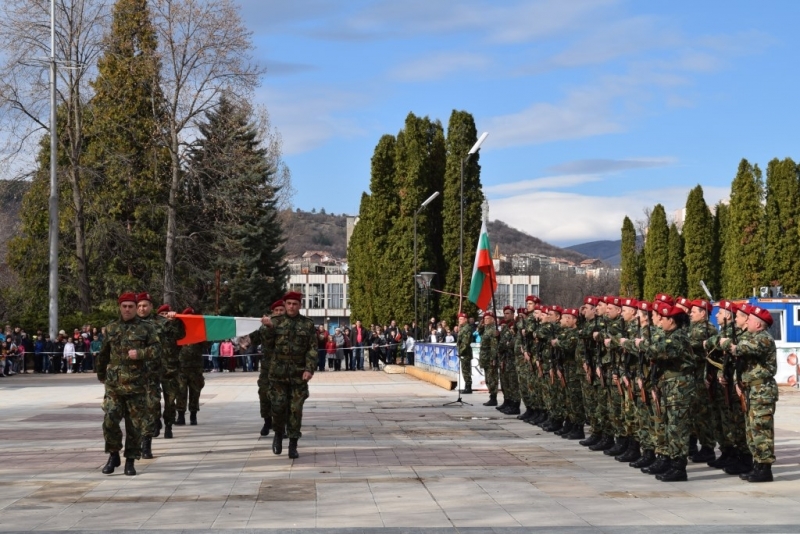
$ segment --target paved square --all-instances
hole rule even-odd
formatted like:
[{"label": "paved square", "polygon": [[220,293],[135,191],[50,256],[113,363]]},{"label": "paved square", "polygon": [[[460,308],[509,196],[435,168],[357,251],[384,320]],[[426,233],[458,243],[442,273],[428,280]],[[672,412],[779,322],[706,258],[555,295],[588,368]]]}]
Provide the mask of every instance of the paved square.
[{"label": "paved square", "polygon": [[782,387],[776,416],[777,458],[774,484],[753,485],[704,466],[689,464],[689,482],[665,484],[600,454],[482,406],[486,393],[463,396],[472,406],[443,406],[457,395],[403,374],[346,371],[318,373],[311,382],[311,398],[307,401],[298,461],[271,454],[271,437],[261,438],[255,373],[206,374],[198,426],[174,427],[174,440],[154,439],[154,459],[138,461],[136,477],[100,474],[105,461],[101,428],[103,386],[91,375],[31,375],[0,379],[0,531],[108,530],[235,530],[287,532],[297,528],[330,532],[649,532],[798,532],[797,511],[800,501],[800,391]]}]

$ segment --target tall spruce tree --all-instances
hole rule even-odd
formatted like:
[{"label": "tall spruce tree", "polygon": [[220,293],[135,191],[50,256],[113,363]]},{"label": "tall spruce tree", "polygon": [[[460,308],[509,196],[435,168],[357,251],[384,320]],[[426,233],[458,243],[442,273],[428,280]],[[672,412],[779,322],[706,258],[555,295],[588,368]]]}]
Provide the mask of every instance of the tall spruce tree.
[{"label": "tall spruce tree", "polygon": [[91,84],[96,92],[90,103],[90,116],[87,121],[86,164],[93,179],[92,193],[87,203],[87,214],[94,223],[89,236],[90,248],[97,251],[101,258],[90,272],[94,275],[93,286],[97,292],[108,297],[124,289],[137,288],[159,293],[163,268],[163,235],[169,159],[168,153],[159,140],[163,139],[163,97],[161,92],[156,38],[147,0],[117,0],[112,11],[112,20],[105,51],[98,61],[98,75]]},{"label": "tall spruce tree", "polygon": [[725,250],[724,242],[725,238],[725,230],[728,218],[728,204],[720,201],[715,205],[713,218],[712,231],[712,238],[713,242],[711,272],[710,281],[706,281],[714,299],[721,299],[722,291],[722,272],[724,264]]},{"label": "tall spruce tree", "polygon": [[[384,296],[389,307],[388,314],[379,313],[379,320],[383,322],[393,319],[400,321],[410,321],[414,314],[414,256],[413,252],[414,230],[414,215],[424,201],[436,191],[441,192],[444,184],[446,156],[444,133],[441,123],[425,117],[418,117],[411,113],[406,117],[405,128],[397,135],[395,170],[397,193],[400,200],[399,212],[389,236],[388,244],[381,268],[386,280],[386,287],[391,288]],[[435,289],[442,287],[442,204],[440,196],[419,213],[417,221],[417,241],[418,271],[434,271],[437,276],[432,285]],[[433,316],[437,313],[437,296],[433,292],[428,295],[430,299],[428,310]]]},{"label": "tall spruce tree", "polygon": [[657,293],[666,291],[667,283],[667,275],[669,252],[669,229],[665,209],[661,204],[657,204],[651,214],[645,244],[644,298],[651,301]]},{"label": "tall spruce tree", "polygon": [[[484,198],[480,178],[479,152],[467,158],[467,153],[477,140],[477,132],[472,115],[465,111],[453,110],[448,123],[446,146],[447,156],[442,205],[443,238],[442,242],[444,291],[453,295],[443,294],[440,300],[440,316],[445,319],[453,320],[459,310],[460,299],[456,296],[461,293],[461,272],[459,259],[461,232],[461,176],[463,163],[463,222],[463,255],[464,259],[463,292],[466,296],[469,288],[472,260],[481,228],[481,208]],[[462,311],[473,313],[476,308],[464,297]]]},{"label": "tall spruce tree", "polygon": [[686,296],[691,299],[706,298],[699,281],[703,280],[708,285],[712,283],[713,275],[713,256],[714,252],[713,221],[711,213],[704,199],[702,186],[698,185],[690,191],[686,205],[686,214],[682,232],[684,244],[684,260],[686,272]]},{"label": "tall spruce tree", "polygon": [[284,290],[288,273],[285,257],[282,227],[277,218],[275,177],[280,163],[262,144],[258,130],[254,124],[252,107],[245,102],[223,94],[216,109],[209,110],[199,128],[200,137],[190,155],[190,165],[179,202],[179,233],[183,235],[179,270],[183,296],[194,290],[201,289],[191,304],[201,306],[207,312],[215,308],[217,296],[203,290],[204,281],[213,279],[217,269],[226,283],[220,297],[219,310],[223,315],[256,316],[264,312],[265,305],[276,299]]},{"label": "tall spruce tree", "polygon": [[378,259],[375,254],[379,252],[375,248],[373,239],[372,222],[369,215],[371,198],[367,193],[363,193],[360,204],[358,221],[354,228],[347,249],[349,292],[349,303],[351,311],[351,323],[359,319],[365,324],[372,324],[377,323],[376,305],[379,301],[379,290],[383,285],[377,271]]},{"label": "tall spruce tree", "polygon": [[683,238],[675,223],[672,223],[669,228],[668,247],[668,259],[665,291],[672,295],[686,295],[686,270],[684,262],[684,243]]},{"label": "tall spruce tree", "polygon": [[765,249],[764,267],[766,280],[782,286],[785,293],[796,294],[800,289],[800,270],[796,267],[800,254],[800,180],[798,167],[792,159],[787,158],[783,160],[774,159],[768,163],[766,183],[765,222],[766,245]]},{"label": "tall spruce tree", "polygon": [[763,260],[765,252],[764,230],[763,184],[761,171],[757,165],[751,165],[746,159],[742,159],[732,184],[730,206],[725,233],[725,260],[723,272],[723,293],[726,298],[741,298],[750,296],[754,289],[766,282],[763,270]]},{"label": "tall spruce tree", "polygon": [[623,221],[622,229],[621,256],[620,295],[630,297],[636,297],[640,296],[639,289],[639,263],[637,258],[636,241],[636,230],[630,218],[626,216]]}]

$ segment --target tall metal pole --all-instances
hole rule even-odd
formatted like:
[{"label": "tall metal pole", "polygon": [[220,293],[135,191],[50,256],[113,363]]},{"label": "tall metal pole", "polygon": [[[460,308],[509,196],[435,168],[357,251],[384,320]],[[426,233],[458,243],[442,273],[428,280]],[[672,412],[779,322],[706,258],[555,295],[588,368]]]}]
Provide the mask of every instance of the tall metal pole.
[{"label": "tall metal pole", "polygon": [[51,0],[51,46],[50,69],[50,160],[50,185],[49,208],[49,332],[51,339],[55,340],[58,330],[58,234],[59,226],[58,203],[57,164],[56,72],[55,41],[55,0]]},{"label": "tall metal pole", "polygon": [[[417,267],[417,215],[420,211],[416,211],[414,215],[414,316],[415,326],[418,327],[419,325],[417,307],[418,296],[417,281],[418,268]],[[414,333],[416,337],[416,332],[414,332]]]},{"label": "tall metal pole", "polygon": [[460,273],[459,292],[459,313],[462,313],[463,293],[463,279],[464,275],[463,270],[463,251],[464,229],[464,173],[465,163],[469,157],[469,153],[466,157],[461,160],[460,189],[460,234],[459,257],[459,269]]}]

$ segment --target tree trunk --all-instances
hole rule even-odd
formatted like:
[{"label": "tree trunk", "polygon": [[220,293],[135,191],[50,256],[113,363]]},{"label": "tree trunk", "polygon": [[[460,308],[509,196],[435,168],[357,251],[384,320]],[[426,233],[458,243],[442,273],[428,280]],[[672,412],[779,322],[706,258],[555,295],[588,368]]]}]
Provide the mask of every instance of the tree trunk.
[{"label": "tree trunk", "polygon": [[164,290],[164,302],[172,307],[176,307],[175,292],[175,252],[177,228],[177,200],[180,184],[180,175],[179,142],[177,132],[173,129],[170,136],[171,178],[167,211],[167,223],[165,257]]},{"label": "tree trunk", "polygon": [[75,212],[73,224],[75,233],[75,251],[77,262],[78,301],[80,312],[87,314],[91,311],[91,302],[86,249],[84,202],[81,186],[81,161],[83,132],[82,127],[82,109],[79,86],[76,80],[70,75],[70,104],[72,111],[69,115],[67,129],[69,141],[70,165],[68,175],[71,183],[73,202]]}]

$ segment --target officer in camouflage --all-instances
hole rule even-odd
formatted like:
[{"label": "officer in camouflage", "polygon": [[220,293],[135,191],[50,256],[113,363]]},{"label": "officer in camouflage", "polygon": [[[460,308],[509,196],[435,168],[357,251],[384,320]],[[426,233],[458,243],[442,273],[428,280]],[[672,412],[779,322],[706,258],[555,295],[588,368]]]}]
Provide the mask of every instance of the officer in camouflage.
[{"label": "officer in camouflage", "polygon": [[[197,414],[200,405],[199,400],[201,392],[205,384],[203,373],[204,366],[203,343],[197,343],[188,345],[183,345],[179,353],[179,388],[176,403],[178,415],[175,425],[185,425],[185,414],[187,407],[187,396],[188,398],[188,408],[190,412],[190,425],[197,425]],[[186,315],[192,315],[196,312],[191,308],[185,308],[181,314]]]},{"label": "officer in camouflage", "polygon": [[579,311],[574,308],[568,308],[563,310],[561,317],[561,329],[556,340],[552,340],[552,346],[563,355],[562,368],[559,373],[563,378],[565,385],[567,419],[563,428],[555,433],[566,439],[580,440],[585,437],[583,428],[586,418],[581,386],[584,374],[578,372],[579,367],[576,360],[576,352],[581,342],[580,341],[578,325]]},{"label": "officer in camouflage", "polygon": [[473,357],[471,345],[472,341],[472,331],[468,323],[468,319],[466,313],[460,312],[457,317],[458,323],[458,327],[457,348],[460,361],[461,372],[464,382],[464,387],[460,392],[463,394],[472,394],[472,357]]},{"label": "officer in camouflage", "polygon": [[299,458],[297,447],[301,433],[303,405],[309,394],[308,383],[312,378],[317,365],[316,330],[312,320],[299,313],[302,294],[295,292],[289,292],[283,296],[286,311],[285,315],[272,318],[262,317],[262,327],[259,332],[264,352],[273,356],[269,368],[270,398],[272,409],[272,422],[275,429],[272,447],[273,453],[277,455],[281,454],[284,428],[287,428],[289,440],[289,459]]},{"label": "officer in camouflage", "polygon": [[773,482],[771,466],[775,461],[774,448],[774,416],[778,394],[778,388],[774,378],[777,368],[777,359],[775,341],[768,329],[774,322],[769,311],[758,306],[750,307],[746,324],[747,334],[735,344],[728,338],[722,338],[719,345],[724,349],[729,349],[743,364],[740,380],[736,385],[737,393],[746,399],[747,414],[745,419],[747,443],[754,461],[751,471],[740,474],[740,478],[752,482]]},{"label": "officer in camouflage", "polygon": [[503,405],[497,407],[498,410],[507,415],[520,415],[520,400],[519,383],[514,356],[514,343],[516,335],[516,328],[514,322],[514,308],[506,305],[503,310],[503,319],[498,339],[498,355],[500,379],[500,386],[504,395]]},{"label": "officer in camouflage", "polygon": [[96,361],[97,377],[105,386],[103,431],[106,451],[110,457],[101,472],[109,475],[121,464],[119,452],[122,448],[121,420],[125,420],[125,475],[132,476],[136,474],[134,463],[141,455],[141,430],[148,416],[147,393],[147,379],[143,364],[148,361],[159,360],[161,356],[161,347],[157,333],[152,323],[143,320],[137,316],[135,293],[124,293],[118,299],[120,319],[106,326],[106,334]]},{"label": "officer in camouflage", "polygon": [[[163,371],[161,357],[157,360],[152,360],[144,363],[147,386],[147,412],[148,416],[144,421],[144,425],[141,430],[142,438],[142,459],[152,459],[153,455],[151,450],[152,438],[159,435],[161,427],[161,382]],[[136,294],[137,304],[137,314],[139,318],[153,325],[157,333],[161,348],[161,353],[163,358],[165,343],[165,335],[161,323],[154,320],[152,298],[147,292]]]},{"label": "officer in camouflage", "polygon": [[498,368],[498,331],[496,327],[494,314],[490,311],[485,311],[483,318],[483,322],[478,328],[478,332],[481,338],[479,364],[484,372],[485,382],[489,391],[490,398],[483,406],[497,406],[497,396],[499,383]]},{"label": "officer in camouflage", "polygon": [[[262,341],[262,353],[259,366],[258,391],[261,418],[263,418],[264,424],[260,432],[260,436],[268,436],[272,426],[272,418],[270,398],[269,367],[272,359],[272,354],[266,352]],[[284,315],[286,310],[284,300],[278,300],[271,305],[271,313],[272,317]]]},{"label": "officer in camouflage", "polygon": [[164,422],[164,439],[173,439],[173,432],[172,427],[175,423],[176,417],[176,401],[180,391],[179,378],[179,360],[180,348],[177,344],[178,340],[182,339],[186,334],[183,322],[176,318],[176,312],[172,311],[169,305],[165,304],[158,308],[155,321],[161,324],[164,335],[164,343],[162,347],[162,365],[163,373],[161,382],[164,400],[163,418]]}]

